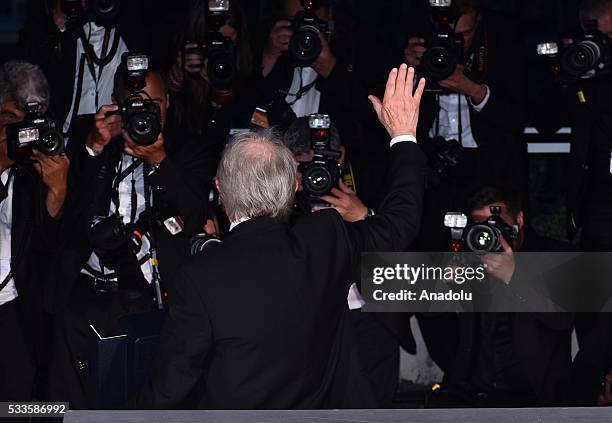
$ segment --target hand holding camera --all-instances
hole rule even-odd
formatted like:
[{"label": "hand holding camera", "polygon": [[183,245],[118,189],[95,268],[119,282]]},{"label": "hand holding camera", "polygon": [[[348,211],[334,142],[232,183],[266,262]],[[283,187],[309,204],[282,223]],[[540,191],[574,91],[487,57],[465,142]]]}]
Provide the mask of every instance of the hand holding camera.
[{"label": "hand holding camera", "polygon": [[337,62],[336,58],[333,54],[330,47],[329,43],[323,34],[324,33],[319,33],[319,37],[321,45],[321,52],[314,62],[313,62],[312,66],[318,74],[325,78],[328,78],[335,66]]},{"label": "hand holding camera", "polygon": [[407,65],[416,68],[421,64],[421,60],[423,55],[428,49],[424,46],[425,42],[425,39],[418,37],[413,37],[408,40],[408,44],[404,51],[404,54]]},{"label": "hand holding camera", "polygon": [[486,87],[473,81],[465,75],[465,66],[461,65],[457,65],[451,76],[437,83],[441,86],[453,92],[465,95],[471,98],[472,103],[478,105],[485,99],[487,91]]},{"label": "hand holding camera", "polygon": [[332,188],[330,195],[324,196],[320,199],[332,205],[341,215],[344,221],[351,223],[363,220],[368,216],[368,209],[362,202],[353,190],[346,186],[341,179],[338,184],[339,188]]},{"label": "hand holding camera", "polygon": [[156,142],[150,145],[144,145],[136,143],[130,136],[127,130],[123,130],[123,137],[125,141],[124,146],[124,153],[143,160],[151,166],[161,163],[166,157],[166,153],[164,145],[164,138],[162,133],[159,133]]},{"label": "hand holding camera", "polygon": [[425,86],[425,79],[421,78],[413,95],[413,84],[415,71],[412,67],[408,68],[406,64],[402,64],[399,69],[394,68],[390,72],[386,86],[384,97],[382,101],[374,96],[369,96],[379,120],[392,138],[402,135],[409,135],[416,136],[419,113],[419,107]]},{"label": "hand holding camera", "polygon": [[509,284],[514,274],[515,268],[516,267],[514,257],[514,253],[511,247],[502,235],[499,239],[502,248],[501,252],[487,254],[481,257],[483,263],[486,267],[486,272],[494,277],[503,281],[507,284]]},{"label": "hand holding camera", "polygon": [[88,136],[85,144],[97,154],[100,154],[108,143],[115,137],[121,135],[122,131],[122,120],[121,116],[113,113],[119,110],[119,105],[106,105],[101,107],[94,117],[95,122],[94,127]]},{"label": "hand holding camera", "polygon": [[39,174],[44,184],[47,186],[48,190],[46,201],[47,210],[50,216],[54,218],[58,216],[63,206],[67,193],[67,181],[70,162],[66,155],[49,156],[34,149],[32,159],[40,165],[34,167]]}]

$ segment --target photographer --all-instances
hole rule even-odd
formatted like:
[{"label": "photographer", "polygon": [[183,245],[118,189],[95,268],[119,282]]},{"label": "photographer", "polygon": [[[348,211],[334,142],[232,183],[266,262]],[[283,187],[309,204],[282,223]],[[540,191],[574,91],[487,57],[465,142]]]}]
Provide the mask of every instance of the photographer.
[{"label": "photographer", "polygon": [[175,287],[168,283],[178,264],[189,256],[189,238],[203,227],[204,207],[216,166],[214,159],[197,140],[166,124],[166,115],[169,104],[166,84],[160,73],[154,69],[142,69],[147,57],[127,54],[115,77],[114,105],[103,105],[94,117],[88,133],[74,135],[72,142],[80,149],[74,153],[79,159],[71,174],[75,192],[66,212],[68,243],[59,256],[57,288],[59,305],[65,308],[59,341],[54,352],[55,372],[52,377],[51,397],[55,400],[70,400],[72,408],[88,407],[91,393],[85,389],[87,370],[84,366],[88,359],[87,340],[91,336],[90,323],[101,334],[110,336],[123,333],[118,323],[119,316],[153,309],[155,297],[157,308],[161,307],[166,293],[172,298]]},{"label": "photographer", "polygon": [[[422,226],[421,247],[425,251],[436,251],[448,244],[448,235],[441,233],[440,223],[446,210],[463,209],[469,192],[484,182],[510,184],[523,192],[526,181],[526,148],[522,136],[525,122],[523,101],[524,69],[517,28],[511,19],[496,14],[483,8],[478,0],[456,0],[448,7],[430,7],[430,16],[414,16],[413,32],[419,35],[409,39],[405,52],[405,60],[429,80],[423,104],[423,114],[419,130],[419,139],[428,155],[430,177],[426,193],[424,221]],[[428,28],[421,28],[424,23],[432,22]]]},{"label": "photographer", "polygon": [[50,108],[66,135],[71,132],[72,126],[80,124],[80,116],[95,113],[102,105],[111,103],[111,98],[113,91],[113,78],[116,68],[120,65],[122,54],[128,50],[146,52],[148,48],[148,34],[142,18],[146,2],[139,0],[122,1],[116,0],[104,3],[87,0],[29,0],[26,4],[26,19],[20,35],[20,50],[25,59],[40,65],[48,78],[52,92],[52,104]]},{"label": "photographer", "polygon": [[[419,323],[432,357],[445,372],[443,389],[432,394],[430,408],[459,407],[523,407],[565,405],[568,401],[570,386],[571,346],[571,335],[573,324],[573,314],[569,313],[456,313],[419,314]],[[514,239],[506,239],[504,235],[499,236],[503,251],[482,256],[489,276],[510,287],[521,282],[514,279],[517,267],[514,252],[562,252],[571,251],[571,246],[561,242],[542,237],[526,225],[519,194],[514,189],[501,186],[487,186],[477,191],[468,201],[469,219],[476,224],[491,219],[494,208],[499,208],[501,224],[519,228]]]},{"label": "photographer", "polygon": [[35,149],[29,151],[27,157],[11,157],[15,147],[19,145],[16,132],[11,130],[22,123],[30,127],[32,117],[27,111],[32,104],[37,104],[38,113],[44,114],[48,109],[50,97],[49,86],[40,68],[27,62],[10,61],[0,67],[0,310],[0,330],[3,340],[0,350],[0,401],[30,401],[33,397],[34,382],[38,366],[43,360],[48,347],[44,331],[45,321],[43,317],[43,293],[46,289],[49,253],[57,248],[59,222],[67,195],[68,159],[63,155],[49,156]]},{"label": "photographer", "polygon": [[203,136],[206,143],[214,145],[220,154],[227,139],[230,129],[234,127],[243,128],[248,126],[248,118],[241,115],[239,100],[241,94],[252,76],[252,57],[246,17],[240,2],[231,0],[227,10],[210,10],[208,1],[196,2],[185,17],[186,25],[175,41],[174,60],[169,72],[171,99],[169,117],[176,125]]},{"label": "photographer", "polygon": [[[181,269],[177,279],[177,293],[171,300],[170,312],[163,331],[151,378],[135,401],[138,408],[175,408],[181,406],[218,409],[304,409],[362,405],[348,372],[351,349],[346,340],[347,311],[347,292],[362,251],[366,251],[381,238],[388,240],[385,246],[389,252],[404,249],[417,232],[423,184],[423,157],[414,142],[419,103],[424,85],[422,80],[413,96],[413,70],[403,66],[390,72],[383,102],[371,96],[376,112],[392,139],[387,195],[377,215],[365,221],[346,224],[335,210],[327,210],[311,214],[287,225],[297,187],[297,164],[291,152],[270,132],[241,134],[229,143],[222,158],[216,180],[222,203],[232,223],[230,233],[212,253],[195,257]],[[186,397],[196,402],[184,405]],[[201,283],[205,271],[207,283]]]}]

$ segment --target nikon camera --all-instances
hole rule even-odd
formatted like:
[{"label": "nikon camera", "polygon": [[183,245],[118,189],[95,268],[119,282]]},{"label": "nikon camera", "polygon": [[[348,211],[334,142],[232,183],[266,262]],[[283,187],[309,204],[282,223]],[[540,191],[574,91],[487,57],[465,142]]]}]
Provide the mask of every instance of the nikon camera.
[{"label": "nikon camera", "polygon": [[324,33],[329,35],[330,32],[328,23],[318,18],[315,12],[318,6],[317,1],[311,0],[302,0],[301,3],[305,10],[298,12],[294,18],[292,24],[292,28],[293,34],[290,40],[288,50],[289,56],[297,66],[306,67],[311,65],[318,57],[322,50],[322,46],[319,34]]},{"label": "nikon camera", "polygon": [[146,85],[146,76],[149,67],[148,56],[139,54],[126,54],[122,66],[126,66],[127,73],[125,81],[126,87],[130,93],[126,101],[121,105],[117,111],[107,113],[107,116],[114,115],[122,115],[123,125],[126,130],[134,142],[140,145],[146,146],[154,144],[158,138],[162,130],[161,123],[161,112],[159,106],[142,90]]},{"label": "nikon camera", "polygon": [[341,168],[337,161],[341,155],[341,151],[331,150],[331,121],[329,115],[321,114],[314,114],[309,117],[309,125],[311,133],[311,145],[314,152],[314,157],[312,161],[300,165],[300,170],[302,174],[302,184],[305,193],[315,198],[329,194],[333,188],[338,186],[340,175],[341,177]]},{"label": "nikon camera", "polygon": [[612,75],[612,45],[608,36],[597,30],[597,21],[590,21],[585,26],[586,32],[570,45],[563,48],[559,48],[560,43],[548,42],[537,45],[538,56],[547,57],[552,75],[564,85],[568,85],[583,80],[604,78]]},{"label": "nikon camera", "polygon": [[503,251],[501,240],[502,237],[510,244],[518,238],[519,230],[518,225],[509,225],[502,220],[501,215],[501,207],[490,206],[491,215],[486,221],[477,223],[468,224],[468,220],[466,215],[461,213],[446,213],[444,222],[445,226],[451,229],[452,251],[455,252],[470,251],[478,255],[481,255]]},{"label": "nikon camera", "polygon": [[210,0],[208,3],[207,25],[210,29],[207,33],[205,41],[199,42],[197,47],[191,48],[184,48],[183,55],[194,54],[206,59],[207,63],[207,74],[211,85],[217,88],[228,88],[235,80],[238,74],[238,65],[236,47],[231,39],[225,36],[220,32],[220,28],[225,25],[229,8],[229,0]]},{"label": "nikon camera", "polygon": [[464,44],[463,37],[456,34],[451,25],[456,19],[453,15],[451,0],[430,0],[433,20],[437,25],[437,30],[433,37],[427,40],[425,46],[427,49],[422,58],[419,68],[420,73],[430,82],[436,83],[446,79],[452,75],[458,64],[463,63],[464,57]]},{"label": "nikon camera", "polygon": [[32,150],[36,150],[48,156],[56,156],[64,153],[64,139],[61,132],[57,128],[54,120],[40,112],[40,104],[35,102],[27,104],[26,109],[27,115],[23,121],[7,125],[6,129],[7,137],[7,148],[9,158],[16,162],[21,162],[29,160],[32,155]]}]

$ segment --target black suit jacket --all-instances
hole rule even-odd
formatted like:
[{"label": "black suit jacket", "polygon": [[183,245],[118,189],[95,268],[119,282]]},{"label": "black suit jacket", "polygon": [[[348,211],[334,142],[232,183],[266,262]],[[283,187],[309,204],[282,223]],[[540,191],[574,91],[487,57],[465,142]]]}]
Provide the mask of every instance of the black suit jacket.
[{"label": "black suit jacket", "polygon": [[[173,236],[164,228],[155,225],[155,230],[162,280],[168,280],[177,266],[189,256],[189,237],[202,230],[207,198],[216,169],[216,161],[215,156],[206,145],[199,140],[172,128],[164,128],[167,157],[149,178],[153,191],[153,207],[167,206],[184,219],[185,227],[181,234]],[[112,192],[111,187],[115,173],[116,165],[121,158],[122,144],[121,140],[113,140],[98,157],[91,157],[85,149],[85,140],[93,121],[91,115],[80,116],[74,127],[74,133],[67,148],[68,154],[71,160],[70,183],[71,196],[67,204],[62,231],[65,235],[66,243],[58,257],[56,277],[60,295],[56,300],[65,301],[70,293],[71,288],[92,251],[88,233],[93,217],[99,214],[91,204],[98,201],[110,206]],[[103,167],[108,168],[109,175],[100,186],[96,186],[95,181]]]},{"label": "black suit jacket", "polygon": [[[53,6],[54,0],[31,0],[26,3],[26,14],[24,26],[20,33],[19,50],[23,59],[41,66],[49,82],[51,90],[51,110],[61,126],[69,113],[74,93],[74,85],[76,76],[76,56],[78,35],[76,31],[68,31],[62,32],[58,29],[53,20]],[[148,32],[142,18],[145,4],[142,0],[121,0],[121,11],[117,24],[118,31],[130,51],[148,52],[149,42]]]},{"label": "black suit jacket", "polygon": [[[151,379],[137,398],[136,406],[140,408],[172,408],[182,406],[217,409],[253,409],[322,408],[346,406],[349,393],[347,363],[350,350],[345,338],[348,313],[346,299],[349,286],[358,277],[355,272],[361,251],[402,251],[416,235],[420,218],[423,183],[423,159],[419,148],[410,142],[393,146],[389,177],[389,190],[382,207],[375,217],[353,224],[345,224],[335,210],[314,213],[297,220],[292,226],[271,218],[259,217],[241,224],[231,232],[223,243],[203,255],[197,256],[182,269],[176,283],[177,294],[170,300],[170,312],[161,340]],[[194,403],[185,405],[181,402],[191,392]]]},{"label": "black suit jacket", "polygon": [[24,335],[34,358],[44,352],[40,349],[43,332],[43,293],[49,280],[50,263],[49,259],[52,253],[57,250],[59,238],[59,221],[50,217],[46,208],[46,196],[47,190],[36,171],[28,164],[17,169],[14,174],[11,243],[11,266],[14,277],[14,281],[19,297],[19,310],[24,329]]},{"label": "black suit jacket", "polygon": [[[526,120],[526,110],[524,102],[525,78],[524,62],[518,28],[514,21],[489,11],[483,11],[481,24],[488,51],[488,70],[482,82],[490,88],[490,97],[484,108],[479,113],[470,107],[470,119],[472,134],[478,146],[476,164],[469,172],[475,180],[471,183],[507,183],[522,191],[526,180],[526,145],[522,137]],[[427,92],[423,98],[419,123],[419,142],[426,142],[435,120],[438,116],[440,108],[435,95]]]},{"label": "black suit jacket", "polygon": [[[574,313],[513,313],[512,346],[519,359],[523,378],[529,381],[532,389],[542,406],[562,405],[567,404],[570,388],[571,366],[571,335],[574,319]],[[419,315],[419,323],[431,356],[445,373],[444,382],[450,385],[457,385],[469,381],[474,363],[474,355],[477,320],[475,313],[434,313]],[[522,252],[571,252],[571,246],[561,242],[540,237],[535,232],[528,230]]]}]

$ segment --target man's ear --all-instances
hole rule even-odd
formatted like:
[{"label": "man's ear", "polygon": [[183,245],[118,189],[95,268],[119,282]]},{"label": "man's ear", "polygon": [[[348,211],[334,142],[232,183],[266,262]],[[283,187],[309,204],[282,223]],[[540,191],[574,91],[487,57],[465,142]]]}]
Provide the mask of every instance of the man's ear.
[{"label": "man's ear", "polygon": [[299,189],[300,185],[300,181],[296,179],[294,186],[294,193],[297,193]]},{"label": "man's ear", "polygon": [[221,192],[220,184],[218,179],[216,177],[214,180],[215,187],[219,193],[220,192]]},{"label": "man's ear", "polygon": [[339,157],[338,162],[341,166],[343,165],[346,157],[346,149],[344,145],[341,145],[339,148],[340,153],[341,151],[341,156]]}]

